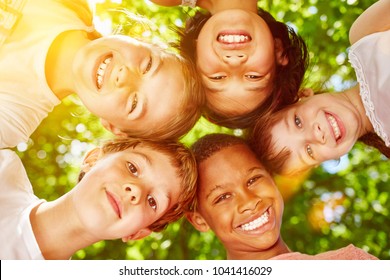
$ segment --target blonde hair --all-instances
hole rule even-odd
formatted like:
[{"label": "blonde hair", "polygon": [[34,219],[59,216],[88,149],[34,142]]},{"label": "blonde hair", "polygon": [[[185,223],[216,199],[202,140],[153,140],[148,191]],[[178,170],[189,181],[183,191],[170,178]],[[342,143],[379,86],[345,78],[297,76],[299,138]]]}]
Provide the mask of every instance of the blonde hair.
[{"label": "blonde hair", "polygon": [[112,153],[127,150],[125,149],[134,148],[138,145],[140,145],[151,148],[168,156],[172,165],[176,170],[177,176],[180,178],[181,184],[180,186],[181,190],[178,202],[171,207],[162,217],[150,225],[149,229],[156,232],[163,230],[168,224],[178,220],[182,217],[184,212],[191,206],[196,194],[197,172],[197,168],[195,159],[191,151],[180,142],[167,140],[163,141],[148,140],[136,138],[123,138],[110,141],[106,143],[102,146],[102,150],[103,154]]},{"label": "blonde hair", "polygon": [[[200,78],[195,67],[191,61],[179,53],[177,49],[177,44],[173,42],[171,43],[166,42],[156,26],[151,20],[141,15],[135,14],[123,9],[113,9],[108,12],[118,13],[124,16],[121,21],[126,22],[120,24],[113,33],[125,35],[150,45],[158,47],[160,51],[165,53],[181,65],[181,70],[184,80],[185,87],[182,95],[178,95],[178,99],[181,99],[180,110],[174,116],[164,124],[152,129],[146,128],[142,131],[137,131],[129,130],[124,132],[130,137],[161,140],[168,139],[178,140],[192,129],[201,116],[201,110],[205,103],[204,92]],[[87,1],[83,0],[57,0],[73,11],[88,25],[92,25],[93,15]],[[96,31],[88,33],[89,38],[93,40],[103,36]],[[142,36],[145,32],[150,34],[150,36]]]},{"label": "blonde hair", "polygon": [[[130,137],[135,137],[147,139],[156,139],[160,140],[169,139],[179,139],[192,129],[201,116],[201,112],[205,102],[205,95],[203,86],[195,65],[190,59],[179,53],[177,42],[167,42],[159,32],[159,30],[151,20],[141,15],[134,14],[123,9],[112,11],[121,13],[126,19],[126,24],[122,23],[117,27],[116,34],[121,34],[126,35],[148,44],[159,48],[161,52],[165,53],[176,62],[180,63],[185,86],[183,94],[178,93],[178,98],[181,99],[180,109],[168,122],[153,129],[146,129],[142,131],[135,131],[130,129],[124,132]],[[146,32],[150,36],[143,36]]]},{"label": "blonde hair", "polygon": [[175,59],[175,60],[181,64],[181,69],[183,74],[185,87],[182,96],[178,96],[181,100],[180,110],[168,121],[165,124],[153,129],[146,129],[142,131],[124,131],[130,137],[136,137],[140,138],[161,140],[168,139],[178,140],[192,129],[200,118],[202,109],[205,102],[205,97],[204,90],[197,72],[194,65],[189,60],[178,54],[171,54]]}]

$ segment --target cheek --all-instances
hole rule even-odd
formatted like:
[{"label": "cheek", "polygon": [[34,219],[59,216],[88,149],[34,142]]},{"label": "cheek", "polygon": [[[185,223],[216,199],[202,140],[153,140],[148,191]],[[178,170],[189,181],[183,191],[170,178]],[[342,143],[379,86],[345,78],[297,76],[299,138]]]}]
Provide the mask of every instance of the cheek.
[{"label": "cheek", "polygon": [[209,209],[207,212],[211,214],[209,215],[208,216],[208,221],[211,221],[211,223],[216,230],[220,230],[225,231],[224,229],[229,228],[231,223],[230,220],[230,213],[228,210],[229,207],[214,207],[213,209]]},{"label": "cheek", "polygon": [[212,73],[218,72],[223,70],[218,68],[220,68],[220,62],[221,64],[219,57],[211,51],[206,52],[206,51],[197,49],[197,60],[196,62],[199,72],[207,76]]},{"label": "cheek", "polygon": [[257,48],[255,53],[253,54],[252,59],[252,66],[255,67],[260,67],[264,68],[262,69],[263,71],[267,70],[267,72],[271,70],[275,67],[276,60],[275,55],[275,53],[273,49],[269,47],[266,47],[262,48]]}]

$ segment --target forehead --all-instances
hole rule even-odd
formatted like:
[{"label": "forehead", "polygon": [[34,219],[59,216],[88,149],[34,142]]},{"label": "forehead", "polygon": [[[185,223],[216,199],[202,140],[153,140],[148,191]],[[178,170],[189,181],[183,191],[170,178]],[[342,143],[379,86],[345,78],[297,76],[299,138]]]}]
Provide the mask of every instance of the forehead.
[{"label": "forehead", "polygon": [[[182,71],[182,66],[180,62],[171,55],[168,55],[163,57],[161,65],[154,75],[152,75],[150,79],[146,80],[143,84],[140,90],[145,94],[145,112],[142,117],[142,122],[139,127],[140,130],[144,130],[147,126],[149,130],[154,127],[158,127],[176,117],[181,110],[185,99],[185,78]],[[134,125],[131,129],[135,129]]]},{"label": "forehead", "polygon": [[294,109],[299,106],[294,106],[294,108],[289,108],[280,114],[280,118],[276,121],[271,129],[272,138],[271,151],[268,151],[275,155],[281,153],[282,151],[286,153],[285,156],[280,158],[280,160],[285,160],[283,167],[282,173],[288,175],[292,175],[295,173],[300,172],[311,165],[303,158],[301,153],[305,151],[305,141],[303,137],[304,135],[300,130],[295,127]]},{"label": "forehead", "polygon": [[160,151],[156,148],[152,146],[147,145],[147,144],[140,143],[136,145],[128,148],[124,150],[116,152],[115,151],[107,153],[107,156],[123,157],[127,158],[128,157],[134,157],[138,158],[148,165],[153,166],[167,162],[171,163],[171,158],[167,154]]},{"label": "forehead", "polygon": [[256,167],[263,167],[261,163],[250,149],[245,145],[238,144],[233,146],[227,147],[215,153],[211,156],[199,164],[199,170],[200,188],[205,189],[221,183],[226,178],[231,174],[235,173],[246,174],[251,168]]},{"label": "forehead", "polygon": [[133,147],[127,149],[121,152],[125,160],[136,160],[139,165],[140,179],[153,185],[159,186],[164,189],[174,189],[179,191],[179,187],[176,187],[181,184],[181,179],[178,174],[178,167],[175,166],[173,162],[174,160],[173,158],[174,156],[158,150],[155,147],[147,145],[141,143]]},{"label": "forehead", "polygon": [[211,88],[206,89],[206,96],[207,102],[211,105],[210,107],[229,115],[237,115],[244,114],[248,113],[252,111],[265,101],[265,99],[269,96],[270,92],[267,88],[263,88],[258,91],[251,88],[245,89],[244,82],[242,84],[234,83],[227,83],[218,85],[222,90],[210,89]]}]

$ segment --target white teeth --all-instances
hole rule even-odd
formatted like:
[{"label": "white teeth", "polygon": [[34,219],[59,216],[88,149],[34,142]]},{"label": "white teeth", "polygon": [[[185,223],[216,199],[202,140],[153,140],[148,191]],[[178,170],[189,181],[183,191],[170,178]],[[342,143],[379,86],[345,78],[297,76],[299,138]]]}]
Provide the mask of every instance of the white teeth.
[{"label": "white teeth", "polygon": [[245,42],[250,40],[249,36],[241,35],[221,35],[217,37],[220,42],[229,43],[240,43]]},{"label": "white teeth", "polygon": [[99,90],[102,87],[104,74],[105,74],[105,71],[109,63],[111,62],[112,58],[113,57],[107,57],[99,66],[96,75],[96,83]]},{"label": "white teeth", "polygon": [[334,133],[336,141],[337,140],[338,140],[341,135],[340,129],[336,120],[332,115],[328,115],[328,120],[330,123]]},{"label": "white teeth", "polygon": [[266,223],[267,223],[269,219],[269,214],[267,210],[263,215],[256,219],[246,224],[241,225],[240,228],[245,231],[248,231],[256,229],[260,227]]}]

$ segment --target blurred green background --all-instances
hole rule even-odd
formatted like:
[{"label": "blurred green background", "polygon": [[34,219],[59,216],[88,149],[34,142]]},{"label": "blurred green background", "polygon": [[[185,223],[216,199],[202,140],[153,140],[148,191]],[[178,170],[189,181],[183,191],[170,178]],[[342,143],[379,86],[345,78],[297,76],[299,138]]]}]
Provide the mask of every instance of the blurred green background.
[{"label": "blurred green background", "polygon": [[[390,219],[389,215],[390,203],[390,165],[387,159],[375,150],[358,143],[353,150],[337,162],[328,162],[315,170],[298,178],[276,178],[285,199],[285,210],[282,231],[283,238],[292,250],[310,254],[314,254],[342,247],[351,243],[366,250],[381,259],[390,259]],[[69,97],[50,114],[32,136],[27,144],[16,147],[24,163],[37,196],[50,200],[56,199],[75,185],[80,164],[84,153],[100,142],[111,137],[102,127],[98,119],[90,114],[75,97]],[[306,41],[310,50],[311,64],[306,76],[306,85],[316,87],[321,86],[331,90],[340,90],[348,87],[355,83],[354,73],[349,65],[347,56],[349,28],[358,15],[375,1],[371,0],[288,0],[259,1],[259,6],[267,10],[276,18],[293,26]],[[164,232],[155,233],[141,241],[123,243],[119,240],[99,242],[76,253],[72,259],[213,259],[225,259],[224,249],[212,233],[199,233],[184,219],[169,226]],[[97,12],[96,24],[102,33],[107,33],[126,23],[126,16],[114,10],[124,9],[151,19],[156,26],[155,31],[169,41],[176,40],[175,34],[171,31],[170,26],[183,26],[187,17],[195,12],[191,9],[179,7],[167,8],[157,6],[146,0],[112,1],[93,1]],[[241,133],[212,125],[203,119],[183,138],[183,142],[189,145],[204,134],[212,132]]]}]

